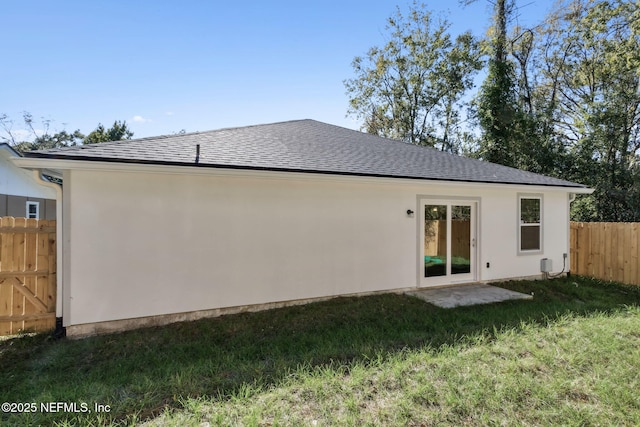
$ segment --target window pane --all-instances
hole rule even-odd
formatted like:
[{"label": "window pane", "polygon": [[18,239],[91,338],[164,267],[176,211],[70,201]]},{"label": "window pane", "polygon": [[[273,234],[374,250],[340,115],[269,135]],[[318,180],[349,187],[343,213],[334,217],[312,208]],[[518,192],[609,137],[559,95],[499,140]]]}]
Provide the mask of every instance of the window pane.
[{"label": "window pane", "polygon": [[29,218],[33,218],[38,219],[38,213],[39,203],[37,202],[27,202],[27,208],[26,217]]},{"label": "window pane", "polygon": [[446,269],[447,261],[446,257],[447,251],[447,205],[425,205],[425,224],[424,247],[424,273],[425,277],[443,276],[446,275]]},{"label": "window pane", "polygon": [[521,232],[521,250],[540,250],[540,226],[520,226]]},{"label": "window pane", "polygon": [[535,199],[531,198],[530,199],[522,198],[520,202],[521,212],[521,223],[528,224],[540,224],[540,199],[536,198]]},{"label": "window pane", "polygon": [[470,261],[471,245],[471,206],[452,206],[451,237],[451,274],[470,273],[471,269]]}]

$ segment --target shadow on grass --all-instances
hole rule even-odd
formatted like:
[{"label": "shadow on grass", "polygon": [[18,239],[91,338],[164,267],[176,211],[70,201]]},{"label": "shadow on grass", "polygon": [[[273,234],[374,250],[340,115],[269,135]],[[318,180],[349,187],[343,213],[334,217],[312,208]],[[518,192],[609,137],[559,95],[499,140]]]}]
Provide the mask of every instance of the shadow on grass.
[{"label": "shadow on grass", "polygon": [[0,341],[1,385],[0,400],[5,402],[87,402],[91,408],[96,403],[110,405],[110,412],[96,422],[96,414],[57,413],[16,415],[2,414],[0,420],[49,424],[54,421],[92,420],[99,425],[136,416],[144,419],[156,415],[166,407],[177,407],[181,398],[207,396],[223,400],[241,394],[248,385],[258,389],[276,384],[301,367],[312,369],[322,366],[339,366],[347,371],[352,363],[384,358],[401,350],[430,348],[436,351],[441,345],[467,347],[480,336],[491,338],[497,331],[520,327],[523,323],[549,325],[565,315],[586,316],[595,312],[614,312],[626,305],[640,305],[640,288],[576,277],[547,281],[503,282],[497,286],[535,295],[533,300],[448,309],[441,309],[416,298],[392,294],[355,298],[342,298],[301,306],[227,316],[74,341],[70,340],[54,341],[45,335],[28,336]]}]

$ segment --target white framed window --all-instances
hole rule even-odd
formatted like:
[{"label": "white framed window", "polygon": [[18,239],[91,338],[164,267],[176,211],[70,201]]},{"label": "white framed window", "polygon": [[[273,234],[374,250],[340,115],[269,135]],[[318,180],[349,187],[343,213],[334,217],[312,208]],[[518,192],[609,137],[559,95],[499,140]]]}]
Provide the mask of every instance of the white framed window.
[{"label": "white framed window", "polygon": [[527,195],[523,194],[518,196],[518,218],[519,222],[518,231],[518,250],[520,254],[537,253],[542,252],[543,245],[542,236],[542,223],[543,201],[542,195]]},{"label": "white framed window", "polygon": [[26,218],[35,219],[39,219],[39,202],[30,201],[26,201]]}]

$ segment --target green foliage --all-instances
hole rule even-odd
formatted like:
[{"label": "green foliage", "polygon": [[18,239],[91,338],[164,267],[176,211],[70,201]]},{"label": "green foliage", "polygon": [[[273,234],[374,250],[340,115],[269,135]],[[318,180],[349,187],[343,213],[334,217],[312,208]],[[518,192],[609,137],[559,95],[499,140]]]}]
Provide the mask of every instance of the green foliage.
[{"label": "green foliage", "polygon": [[480,157],[487,161],[517,168],[517,159],[518,159],[516,122],[519,112],[516,107],[514,87],[512,65],[507,61],[499,62],[493,59],[489,61],[488,75],[483,84],[477,101],[478,105],[478,115],[479,123],[483,131],[480,147]]},{"label": "green foliage", "polygon": [[127,126],[126,121],[115,121],[111,128],[105,129],[103,125],[99,124],[97,128],[86,136],[83,141],[84,144],[91,144],[112,141],[117,141],[125,139],[132,139],[133,133]]},{"label": "green foliage", "polygon": [[625,221],[640,221],[640,90],[640,26],[639,22],[640,4],[621,0],[573,0],[558,4],[556,10],[548,16],[543,24],[533,29],[514,28],[510,36],[506,36],[510,3],[505,0],[495,2],[495,22],[488,41],[491,56],[488,62],[488,74],[476,99],[476,117],[482,132],[478,156],[489,161],[579,182],[595,189],[593,196],[579,200],[572,210],[574,220]]},{"label": "green foliage", "polygon": [[535,71],[532,66],[532,56],[535,50],[536,34],[532,30],[516,27],[508,34],[507,24],[514,9],[514,3],[506,0],[499,0],[495,5],[494,24],[486,43],[490,57],[488,61],[488,74],[481,87],[475,102],[477,120],[482,132],[479,147],[478,156],[485,160],[538,173],[557,175],[563,147],[558,146],[551,137],[548,114],[549,110],[546,98],[537,96],[535,82]]},{"label": "green foliage", "polygon": [[571,210],[570,215],[572,221],[589,222],[598,221],[598,217],[597,210],[595,204],[595,199],[594,195],[578,195],[575,200],[571,205]]},{"label": "green foliage", "polygon": [[37,137],[32,141],[23,141],[15,145],[14,148],[18,151],[23,152],[35,150],[39,150],[59,148],[67,146],[74,146],[80,144],[85,136],[78,130],[76,130],[71,133],[64,130],[51,135],[46,133]]},{"label": "green foliage", "polygon": [[560,6],[556,13],[548,18],[543,33],[545,40],[544,47],[546,67],[541,75],[548,89],[546,93],[557,100],[554,116],[556,137],[567,146],[566,177],[583,183],[596,189],[591,204],[593,211],[588,217],[603,221],[640,221],[640,181],[638,173],[638,164],[640,152],[640,50],[640,35],[637,25],[639,4],[620,0],[612,1],[589,0],[571,2]]},{"label": "green foliage", "polygon": [[483,132],[480,147],[480,157],[484,160],[509,166],[515,167],[517,154],[515,139],[515,123],[517,114],[513,66],[506,56],[507,48],[506,44],[507,32],[506,26],[507,20],[507,9],[505,0],[498,0],[495,5],[493,33],[487,43],[491,52],[488,64],[488,74],[480,89],[477,101],[477,110],[478,120]]},{"label": "green foliage", "polygon": [[79,129],[72,132],[64,130],[53,133],[49,131],[53,120],[42,118],[37,123],[30,112],[23,112],[22,120],[28,131],[28,137],[13,130],[15,123],[7,114],[0,114],[0,127],[3,132],[0,136],[0,142],[6,142],[18,151],[23,152],[35,150],[54,149],[62,147],[122,140],[132,138],[133,133],[128,127],[125,121],[115,121],[112,127],[107,129],[101,124],[93,131],[85,136]]},{"label": "green foliage", "polygon": [[365,120],[363,129],[369,133],[402,140],[413,144],[435,146],[450,151],[459,151],[460,113],[464,93],[473,86],[472,77],[481,67],[478,43],[470,33],[465,33],[453,40],[447,32],[449,25],[446,20],[435,20],[430,12],[414,4],[407,16],[403,16],[399,9],[394,17],[388,19],[389,42],[382,47],[372,47],[365,57],[356,57],[352,64],[356,77],[344,82],[350,99],[350,113]]},{"label": "green foliage", "polygon": [[[31,141],[19,140],[12,130],[14,123],[6,114],[0,115],[0,125],[4,131],[4,135],[0,136],[0,140],[9,143],[16,150],[22,152],[34,150],[60,148],[66,146],[78,145],[85,137],[78,129],[70,133],[65,130],[60,131],[53,134],[49,132],[52,120],[41,118],[40,124],[36,124],[31,113],[27,112],[23,112],[22,117],[24,123],[33,139]],[[40,130],[35,129],[40,126]]]}]

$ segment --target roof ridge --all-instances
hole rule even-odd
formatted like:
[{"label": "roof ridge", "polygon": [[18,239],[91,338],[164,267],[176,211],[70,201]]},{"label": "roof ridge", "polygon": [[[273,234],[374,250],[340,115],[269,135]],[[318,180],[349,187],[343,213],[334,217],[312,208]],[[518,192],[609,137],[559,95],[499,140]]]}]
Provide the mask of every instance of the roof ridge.
[{"label": "roof ridge", "polygon": [[138,138],[131,139],[126,141],[139,141],[161,139],[165,139],[175,137],[189,136],[234,130],[241,129],[246,129],[258,127],[277,125],[281,124],[298,122],[307,121],[316,121],[312,119],[294,119],[296,120],[281,121],[277,122],[257,124],[238,126],[233,126],[221,128],[202,131],[196,131],[181,133],[165,134],[161,135]]},{"label": "roof ridge", "polygon": [[407,146],[414,147],[418,149],[429,149],[438,152],[447,153],[434,147],[426,145],[419,145],[398,139],[378,135],[353,129],[338,125],[327,123],[317,121],[312,119],[308,119],[308,120],[325,125],[330,126],[337,128],[357,134],[365,134],[371,137],[381,140],[381,142],[402,144],[403,146]]},{"label": "roof ridge", "polygon": [[321,123],[311,119],[298,119],[296,120],[292,120],[269,123],[258,124],[242,126],[237,126],[201,131],[167,134],[137,138],[117,140],[86,144],[80,144],[69,146],[30,151],[33,153],[45,153],[60,152],[74,150],[86,150],[101,146],[101,147],[138,142],[143,142],[151,140],[162,140],[174,138],[194,136],[226,131],[276,125],[306,121],[311,121]]}]

